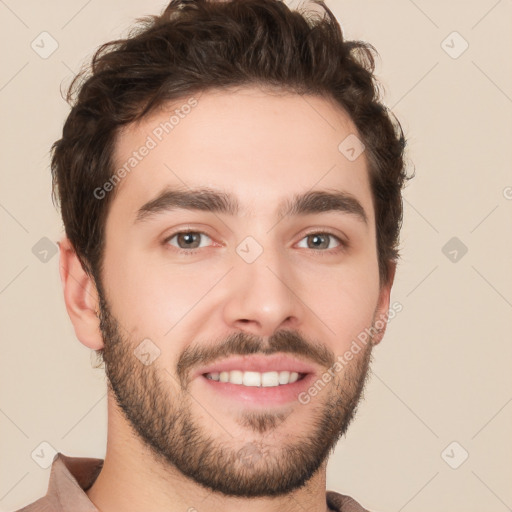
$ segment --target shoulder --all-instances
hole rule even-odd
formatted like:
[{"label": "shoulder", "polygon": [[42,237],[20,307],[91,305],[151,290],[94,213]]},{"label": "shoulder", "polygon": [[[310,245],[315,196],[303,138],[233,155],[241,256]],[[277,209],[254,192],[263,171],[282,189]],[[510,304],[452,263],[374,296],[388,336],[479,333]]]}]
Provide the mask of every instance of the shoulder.
[{"label": "shoulder", "polygon": [[330,509],[337,512],[371,512],[361,506],[358,502],[349,496],[343,495],[338,493],[334,491],[327,491],[326,495],[327,499],[327,503]]},{"label": "shoulder", "polygon": [[57,508],[58,506],[51,497],[45,496],[36,501],[23,507],[23,508],[17,510],[12,512],[56,512],[60,510],[60,508]]},{"label": "shoulder", "polygon": [[79,511],[98,512],[85,493],[86,489],[90,487],[101,470],[104,459],[85,457],[69,457],[58,451],[52,462],[47,491],[46,495],[14,512],[58,512]]}]

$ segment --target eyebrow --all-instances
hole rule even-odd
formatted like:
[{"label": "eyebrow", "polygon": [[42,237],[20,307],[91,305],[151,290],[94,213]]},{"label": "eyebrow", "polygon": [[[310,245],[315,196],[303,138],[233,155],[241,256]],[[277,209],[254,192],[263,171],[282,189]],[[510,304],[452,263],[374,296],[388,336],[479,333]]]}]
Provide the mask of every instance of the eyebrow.
[{"label": "eyebrow", "polygon": [[[197,188],[185,190],[171,189],[167,188],[138,209],[134,223],[142,222],[160,214],[178,209],[195,210],[225,214],[233,216],[238,214],[240,210],[240,204],[235,196],[225,192],[213,190],[209,188]],[[279,218],[289,215],[294,216],[330,212],[339,212],[353,216],[368,226],[368,218],[364,209],[360,202],[353,195],[340,191],[325,191],[317,190],[295,195],[292,199],[285,200],[280,206],[277,213]]]}]

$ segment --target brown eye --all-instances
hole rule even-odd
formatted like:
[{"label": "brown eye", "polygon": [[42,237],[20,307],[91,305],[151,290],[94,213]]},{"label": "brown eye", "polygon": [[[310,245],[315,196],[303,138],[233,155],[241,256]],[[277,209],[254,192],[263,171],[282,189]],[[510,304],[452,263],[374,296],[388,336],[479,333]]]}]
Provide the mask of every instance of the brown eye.
[{"label": "brown eye", "polygon": [[[333,249],[343,245],[342,241],[336,236],[332,234],[328,233],[313,233],[309,234],[302,239],[300,243],[304,240],[306,240],[306,248],[313,249],[318,249],[322,250],[327,249]],[[335,239],[334,245],[330,242]],[[299,247],[304,247],[304,245],[299,245]]]},{"label": "brown eye", "polygon": [[[206,246],[201,244],[203,236],[210,240],[210,237],[204,233],[200,232],[188,231],[181,232],[175,233],[166,239],[166,243],[168,243],[179,249],[194,249]],[[175,243],[172,241],[175,240]]]},{"label": "brown eye", "polygon": [[328,249],[329,247],[329,236],[323,235],[310,235],[306,238],[308,238],[308,247],[319,249],[317,248]]}]

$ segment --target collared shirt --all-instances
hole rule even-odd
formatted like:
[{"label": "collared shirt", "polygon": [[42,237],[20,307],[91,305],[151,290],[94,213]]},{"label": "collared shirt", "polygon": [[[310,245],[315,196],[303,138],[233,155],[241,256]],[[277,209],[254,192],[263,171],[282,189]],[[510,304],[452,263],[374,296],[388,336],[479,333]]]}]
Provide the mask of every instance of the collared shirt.
[{"label": "collared shirt", "polygon": [[[15,512],[99,512],[85,492],[91,487],[101,471],[103,464],[103,459],[95,458],[71,457],[58,452],[52,463],[47,495]],[[326,502],[330,509],[336,512],[369,512],[352,499],[333,491],[326,491]]]}]

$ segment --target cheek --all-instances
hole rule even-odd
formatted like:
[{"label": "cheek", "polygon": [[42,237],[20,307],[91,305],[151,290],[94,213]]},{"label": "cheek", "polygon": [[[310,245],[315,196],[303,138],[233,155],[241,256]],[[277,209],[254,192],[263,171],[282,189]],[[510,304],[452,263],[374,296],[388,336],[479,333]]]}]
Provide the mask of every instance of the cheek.
[{"label": "cheek", "polygon": [[324,333],[330,341],[331,348],[337,354],[343,353],[355,338],[371,326],[378,301],[379,294],[378,271],[377,262],[369,263],[359,266],[342,267],[324,272],[320,275],[317,271],[314,276],[307,274],[302,276],[302,289],[308,291],[303,293],[307,306],[313,311],[322,323]]},{"label": "cheek", "polygon": [[146,254],[142,256],[134,252],[121,254],[111,250],[109,260],[105,262],[105,273],[108,277],[108,296],[111,303],[113,313],[130,332],[132,337],[138,337],[162,340],[166,337],[171,337],[173,332],[179,332],[193,313],[196,304],[203,300],[208,291],[218,280],[222,272],[206,262],[190,264],[170,264],[163,259]]}]

